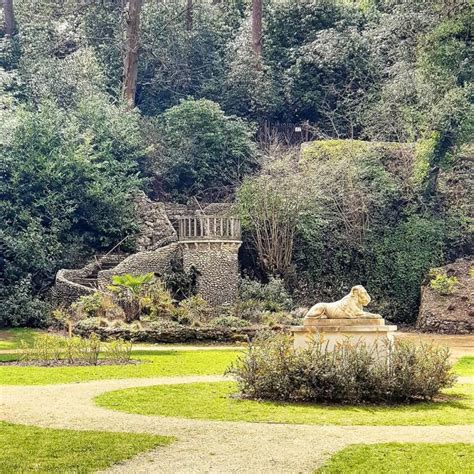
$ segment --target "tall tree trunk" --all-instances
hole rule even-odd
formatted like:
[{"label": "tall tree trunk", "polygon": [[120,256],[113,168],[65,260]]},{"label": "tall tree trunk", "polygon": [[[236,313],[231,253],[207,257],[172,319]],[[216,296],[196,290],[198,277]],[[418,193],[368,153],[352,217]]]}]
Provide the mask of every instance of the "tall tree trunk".
[{"label": "tall tree trunk", "polygon": [[123,74],[123,97],[129,107],[132,108],[135,106],[135,99],[137,82],[138,62],[139,36],[139,23],[142,0],[128,0],[124,11],[125,31],[125,48]]},{"label": "tall tree trunk", "polygon": [[193,0],[187,0],[186,15],[186,29],[187,31],[191,31],[193,27]]},{"label": "tall tree trunk", "polygon": [[259,57],[261,55],[262,47],[262,0],[252,0],[252,45],[254,53]]},{"label": "tall tree trunk", "polygon": [[4,16],[5,36],[8,38],[12,38],[15,32],[14,10],[13,7],[13,0],[4,0],[3,3]]}]

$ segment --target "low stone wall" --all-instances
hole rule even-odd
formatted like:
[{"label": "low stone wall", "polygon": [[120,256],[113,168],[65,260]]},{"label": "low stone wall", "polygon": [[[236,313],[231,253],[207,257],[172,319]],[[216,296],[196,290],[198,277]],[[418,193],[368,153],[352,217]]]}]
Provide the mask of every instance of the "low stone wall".
[{"label": "low stone wall", "polygon": [[[178,327],[148,330],[137,330],[113,328],[76,329],[74,332],[81,336],[87,336],[93,333],[97,334],[101,340],[107,340],[111,338],[120,338],[138,343],[188,343],[211,342],[227,343],[242,342],[247,342],[253,339],[257,333],[263,328],[259,327],[239,328],[195,327],[190,327],[182,326]],[[276,332],[287,331],[287,328],[282,328],[276,327],[271,329]]]},{"label": "low stone wall", "polygon": [[112,254],[108,255],[96,257],[96,260],[79,269],[65,269],[59,270],[56,276],[55,284],[51,292],[51,296],[54,303],[59,304],[69,305],[76,301],[79,297],[87,295],[96,291],[96,287],[87,285],[87,281],[95,278],[99,270],[104,266],[114,266],[124,259],[126,255],[120,254]]}]

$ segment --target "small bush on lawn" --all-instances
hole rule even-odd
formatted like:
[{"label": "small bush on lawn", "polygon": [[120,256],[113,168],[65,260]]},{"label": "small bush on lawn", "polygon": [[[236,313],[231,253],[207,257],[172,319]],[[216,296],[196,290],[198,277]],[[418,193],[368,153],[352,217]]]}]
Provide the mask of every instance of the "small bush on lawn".
[{"label": "small bush on lawn", "polygon": [[[22,351],[20,359],[24,362],[33,362],[52,365],[66,362],[73,365],[97,365],[100,353],[102,348],[100,340],[96,334],[92,334],[88,338],[74,337],[68,338],[52,334],[39,334],[34,336],[32,345],[22,344]],[[131,356],[132,343],[124,341],[123,339],[116,339],[109,342],[104,348],[103,355],[103,359],[115,363],[124,363],[129,361]]]},{"label": "small bush on lawn", "polygon": [[133,344],[131,341],[126,341],[122,339],[111,339],[107,344],[103,353],[104,359],[117,363],[126,363],[130,361],[131,356],[131,352]]},{"label": "small bush on lawn", "polygon": [[291,336],[262,333],[252,342],[245,356],[241,357],[229,370],[237,379],[242,396],[246,398],[302,402],[357,403],[390,403],[405,402],[422,399],[431,399],[437,395],[441,389],[453,385],[455,378],[451,373],[448,349],[429,345],[397,340],[391,347],[387,346],[383,348],[388,351],[388,357],[378,357],[376,348],[360,343],[352,343],[349,339],[339,345],[332,351],[327,351],[327,344],[322,340],[315,339],[306,349],[294,350]]},{"label": "small bush on lawn", "polygon": [[39,334],[35,336],[33,343],[30,347],[24,345],[22,348],[21,360],[27,362],[36,362],[49,363],[53,364],[58,362],[64,360],[71,364],[85,363],[96,366],[100,350],[100,340],[94,333],[88,338],[75,337],[69,338],[51,334]]}]

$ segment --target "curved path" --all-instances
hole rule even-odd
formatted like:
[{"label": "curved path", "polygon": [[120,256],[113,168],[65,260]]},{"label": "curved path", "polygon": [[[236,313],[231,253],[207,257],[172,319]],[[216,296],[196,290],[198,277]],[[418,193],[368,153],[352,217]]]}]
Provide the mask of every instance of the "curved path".
[{"label": "curved path", "polygon": [[142,454],[122,464],[117,465],[108,472],[125,473],[194,473],[205,472],[228,473],[287,473],[311,472],[326,461],[335,451],[354,443],[403,442],[474,442],[474,429],[470,426],[324,426],[194,420],[130,414],[109,410],[94,405],[93,398],[104,392],[133,387],[180,383],[215,382],[225,380],[222,376],[188,376],[184,377],[130,379],[97,381],[72,384],[37,386],[0,386],[0,419],[11,422],[36,425],[44,427],[131,432],[145,432],[173,436],[178,439],[170,446]]}]

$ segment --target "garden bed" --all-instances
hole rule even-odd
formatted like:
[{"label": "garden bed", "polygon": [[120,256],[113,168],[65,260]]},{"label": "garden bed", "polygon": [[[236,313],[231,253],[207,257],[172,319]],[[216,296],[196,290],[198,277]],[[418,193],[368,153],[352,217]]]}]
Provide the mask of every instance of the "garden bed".
[{"label": "garden bed", "polygon": [[[94,333],[103,341],[111,339],[121,339],[135,342],[150,343],[185,343],[208,342],[224,342],[228,343],[239,342],[245,342],[253,340],[257,333],[262,330],[262,326],[255,326],[242,328],[194,327],[181,326],[177,327],[165,327],[158,329],[103,328],[102,327],[82,329],[77,327],[74,332],[82,337],[86,337]],[[276,326],[270,329],[276,332],[285,332],[289,329],[284,326]]]},{"label": "garden bed", "polygon": [[80,361],[70,362],[66,360],[38,361],[31,361],[11,360],[9,361],[0,361],[0,367],[7,366],[30,367],[83,367],[98,366],[121,365],[136,365],[141,363],[144,361],[134,360],[123,361],[111,360],[100,360],[96,363],[92,363],[84,361]]}]

